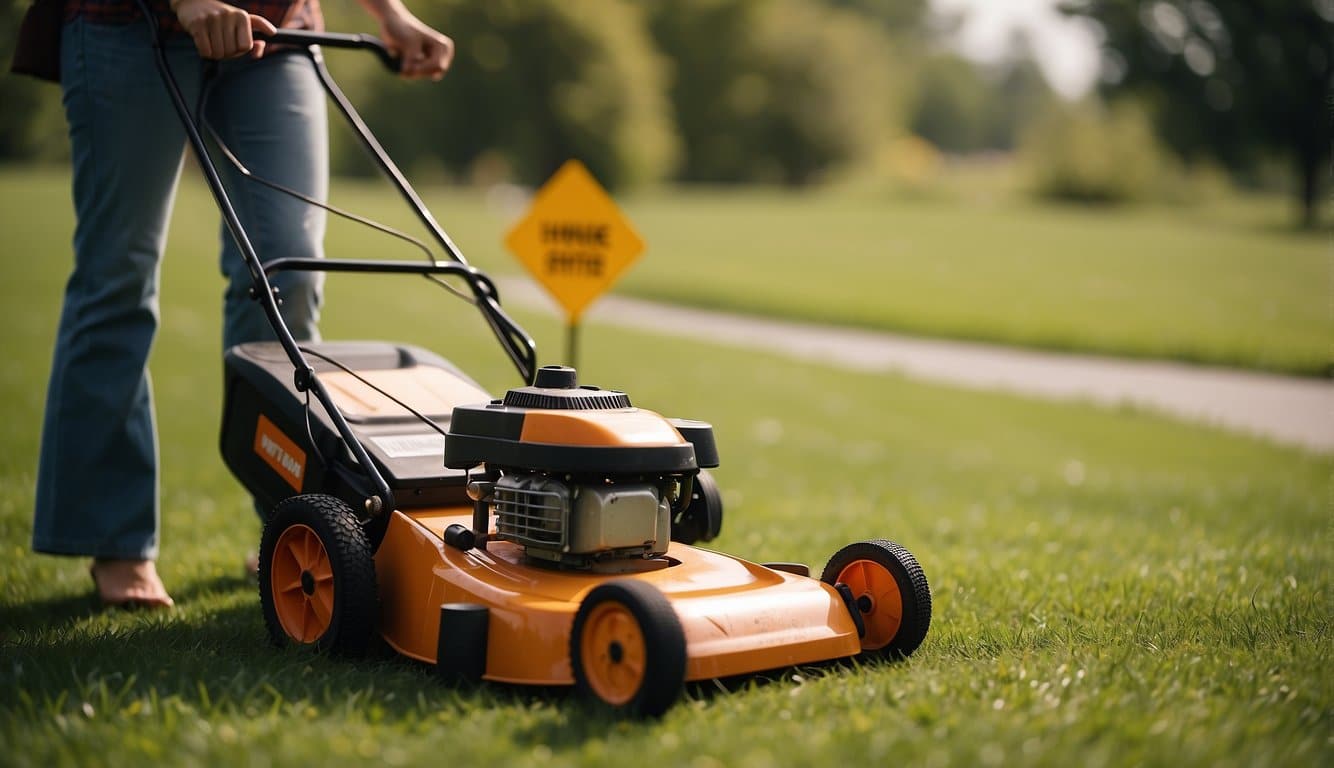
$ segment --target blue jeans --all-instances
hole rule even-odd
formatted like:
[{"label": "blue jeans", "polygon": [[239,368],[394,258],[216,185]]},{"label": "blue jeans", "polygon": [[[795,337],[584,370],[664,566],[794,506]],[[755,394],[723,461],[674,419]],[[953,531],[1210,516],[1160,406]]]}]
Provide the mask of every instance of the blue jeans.
[{"label": "blue jeans", "polygon": [[[154,558],[158,547],[158,449],[147,360],[158,323],[158,276],[167,228],[184,155],[185,135],[157,70],[145,24],[99,25],[76,19],[65,26],[62,42],[62,90],[71,143],[75,211],[74,268],[66,286],[47,397],[36,489],[33,548],[39,552],[112,558]],[[207,106],[207,117],[222,138],[253,173],[322,200],[328,195],[326,100],[312,65],[304,55],[288,53],[222,63]],[[238,214],[261,258],[322,256],[325,212],[242,179],[228,167],[222,169]],[[249,299],[250,276],[227,230],[223,227],[220,266],[226,280],[223,346],[274,337],[259,305]],[[322,285],[317,273],[278,274],[282,314],[297,340],[316,339]],[[186,100],[194,108],[206,69],[188,38],[170,42],[168,57]]]}]

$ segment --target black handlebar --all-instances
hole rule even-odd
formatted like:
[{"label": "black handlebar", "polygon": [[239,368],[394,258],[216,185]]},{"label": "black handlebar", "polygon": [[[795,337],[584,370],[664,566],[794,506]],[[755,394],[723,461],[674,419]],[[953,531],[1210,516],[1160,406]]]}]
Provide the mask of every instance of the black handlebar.
[{"label": "black handlebar", "polygon": [[393,73],[401,72],[401,58],[393,54],[385,43],[377,37],[367,34],[357,34],[318,32],[292,29],[280,29],[277,33],[270,35],[258,34],[257,37],[271,43],[306,46],[317,45],[333,48],[362,49],[373,52],[384,66]]},{"label": "black handlebar", "polygon": [[280,257],[263,263],[264,275],[287,271],[396,274],[447,275],[462,277],[473,294],[473,300],[525,382],[533,382],[537,371],[536,351],[532,339],[502,308],[499,302],[499,293],[490,277],[473,266],[456,261],[402,261],[329,258]]}]

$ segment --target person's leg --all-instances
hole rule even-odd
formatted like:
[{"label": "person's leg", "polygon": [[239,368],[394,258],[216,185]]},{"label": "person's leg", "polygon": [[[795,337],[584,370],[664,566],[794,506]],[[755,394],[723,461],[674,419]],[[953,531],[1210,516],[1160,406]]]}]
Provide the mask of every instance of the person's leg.
[{"label": "person's leg", "polygon": [[[288,51],[256,60],[236,60],[223,63],[206,105],[207,116],[221,138],[253,174],[324,202],[328,192],[328,152],[326,99],[311,61],[302,54]],[[262,262],[282,257],[322,257],[326,217],[325,211],[241,177],[229,164],[220,163],[241,222]],[[276,338],[259,304],[250,298],[251,279],[238,247],[223,225],[221,269],[229,281],[226,291],[223,339],[224,350],[238,343]],[[297,341],[317,340],[323,274],[292,272],[273,275],[270,281],[277,287],[281,314]]]},{"label": "person's leg", "polygon": [[[71,140],[74,202],[78,221],[74,237],[74,267],[66,288],[48,388],[37,482],[33,539],[33,550],[53,554],[84,555],[107,561],[152,561],[158,549],[157,445],[147,359],[157,325],[158,269],[182,155],[183,135],[155,67],[148,35],[142,24],[123,26],[93,25],[77,19],[66,26],[62,42],[63,97]],[[198,60],[191,49],[173,49],[172,57],[187,89],[198,79]],[[150,591],[169,602],[154,571]]]}]

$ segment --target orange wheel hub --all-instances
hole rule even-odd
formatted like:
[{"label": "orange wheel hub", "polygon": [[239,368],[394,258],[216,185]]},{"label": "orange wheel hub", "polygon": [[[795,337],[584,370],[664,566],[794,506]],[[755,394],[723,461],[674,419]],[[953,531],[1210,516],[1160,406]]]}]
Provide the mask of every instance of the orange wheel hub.
[{"label": "orange wheel hub", "polygon": [[581,662],[589,685],[600,699],[615,706],[624,705],[633,699],[643,683],[646,670],[646,647],[643,633],[635,616],[622,603],[608,602],[595,607],[588,617],[580,641]]},{"label": "orange wheel hub", "polygon": [[270,572],[271,591],[278,620],[288,636],[301,643],[315,643],[331,626],[335,593],[332,568],[329,557],[317,533],[307,525],[297,524],[284,530],[275,545]]},{"label": "orange wheel hub", "polygon": [[837,581],[847,585],[851,589],[855,606],[861,611],[866,631],[862,641],[862,649],[868,651],[882,649],[893,640],[900,627],[903,614],[903,603],[898,584],[889,570],[870,560],[856,560],[849,564],[839,573]]}]

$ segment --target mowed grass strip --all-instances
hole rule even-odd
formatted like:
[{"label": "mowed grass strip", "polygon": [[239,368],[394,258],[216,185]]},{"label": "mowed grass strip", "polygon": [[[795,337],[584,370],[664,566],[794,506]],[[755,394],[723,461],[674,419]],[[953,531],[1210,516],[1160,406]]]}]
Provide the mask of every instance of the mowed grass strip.
[{"label": "mowed grass strip", "polygon": [[1111,209],[1037,205],[1011,195],[903,200],[865,194],[832,195],[731,192],[683,191],[631,200],[626,208],[650,245],[648,256],[627,275],[620,291],[658,300],[908,333],[1045,348],[1247,367],[1309,375],[1329,372],[1334,329],[1328,296],[1334,281],[1329,254],[1329,231],[1300,233],[1284,228],[1291,216],[1285,200],[1241,197],[1196,206]]},{"label": "mowed grass strip", "polygon": [[[847,541],[884,536],[904,543],[923,561],[935,594],[935,620],[926,643],[907,663],[801,669],[693,689],[660,723],[620,722],[559,692],[488,685],[472,691],[443,687],[421,666],[382,656],[356,663],[269,648],[253,583],[241,574],[242,557],[257,545],[259,524],[217,456],[219,280],[214,266],[215,226],[183,215],[205,207],[197,186],[186,188],[164,274],[163,331],[153,359],[163,455],[164,573],[180,604],[168,614],[96,611],[84,564],[27,552],[41,399],[61,284],[68,264],[68,223],[57,216],[12,216],[8,226],[24,257],[7,260],[0,291],[8,322],[0,394],[10,404],[0,479],[0,735],[9,765],[179,764],[308,765],[312,763],[614,765],[1002,764],[1309,765],[1330,763],[1334,681],[1330,671],[1330,459],[1146,415],[952,390],[889,377],[846,374],[763,356],[590,325],[584,340],[583,380],[629,391],[638,405],[715,423],[724,465],[718,473],[729,510],[718,549],[756,560],[800,560],[816,567]],[[494,390],[513,385],[513,375],[469,309],[419,279],[331,279],[325,326],[331,337],[408,339],[448,354]],[[522,315],[554,363],[560,330],[551,319]],[[61,190],[26,189],[29,200]]]}]

